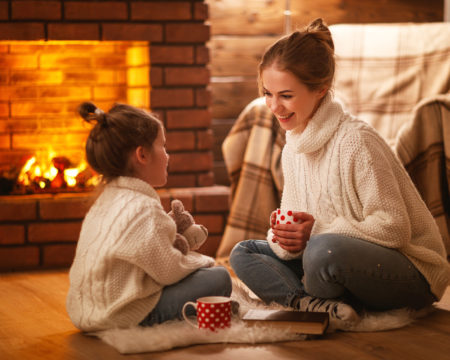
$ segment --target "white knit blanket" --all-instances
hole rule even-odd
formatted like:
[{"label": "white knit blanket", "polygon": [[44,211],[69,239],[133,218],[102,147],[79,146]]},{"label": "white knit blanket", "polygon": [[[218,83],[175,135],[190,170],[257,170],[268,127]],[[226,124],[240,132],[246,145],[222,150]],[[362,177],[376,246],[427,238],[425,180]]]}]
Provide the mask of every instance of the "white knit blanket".
[{"label": "white knit blanket", "polygon": [[[277,308],[282,309],[280,305],[275,304],[267,306],[253,296],[243,284],[233,278],[233,292],[231,298],[240,303],[239,315],[233,319],[231,327],[217,332],[195,329],[184,321],[173,320],[151,327],[137,327],[126,329],[113,329],[90,334],[98,337],[122,354],[126,354],[161,351],[198,344],[217,343],[251,343],[249,344],[307,340],[307,336],[268,327],[251,327],[244,323],[240,318],[249,308]],[[359,332],[388,330],[402,327],[429,313],[432,308],[415,312],[405,309],[379,313],[366,313],[358,324],[349,324],[332,318],[327,332],[333,332],[337,330]]]}]

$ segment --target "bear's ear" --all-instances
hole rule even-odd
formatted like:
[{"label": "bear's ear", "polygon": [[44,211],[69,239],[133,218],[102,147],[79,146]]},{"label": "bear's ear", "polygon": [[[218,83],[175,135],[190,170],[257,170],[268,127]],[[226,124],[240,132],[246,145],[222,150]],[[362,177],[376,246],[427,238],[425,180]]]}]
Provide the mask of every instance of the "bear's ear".
[{"label": "bear's ear", "polygon": [[179,200],[176,199],[171,202],[171,207],[174,213],[182,213],[184,211],[184,207],[182,202]]}]

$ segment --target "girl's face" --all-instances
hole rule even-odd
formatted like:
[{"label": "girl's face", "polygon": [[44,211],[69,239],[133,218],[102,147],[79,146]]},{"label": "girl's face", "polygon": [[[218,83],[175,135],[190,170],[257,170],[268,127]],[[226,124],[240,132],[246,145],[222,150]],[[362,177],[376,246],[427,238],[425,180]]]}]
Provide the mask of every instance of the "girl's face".
[{"label": "girl's face", "polygon": [[167,170],[169,157],[166,151],[165,146],[166,139],[165,138],[164,130],[160,128],[157,136],[151,148],[145,147],[138,147],[137,151],[140,165],[140,171],[138,171],[138,177],[145,181],[154,187],[160,187],[166,184],[168,174]]},{"label": "girl's face", "polygon": [[282,128],[286,130],[291,130],[295,128],[302,132],[305,128],[317,109],[322,99],[326,92],[326,88],[321,90],[311,91],[290,72],[278,69],[273,65],[263,70],[261,74],[263,89],[267,105],[277,118]]}]

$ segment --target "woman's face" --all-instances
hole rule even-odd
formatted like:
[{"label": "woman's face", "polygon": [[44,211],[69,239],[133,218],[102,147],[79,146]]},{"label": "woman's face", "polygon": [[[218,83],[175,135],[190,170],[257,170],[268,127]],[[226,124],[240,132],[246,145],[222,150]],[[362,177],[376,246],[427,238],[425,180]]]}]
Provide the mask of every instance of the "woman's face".
[{"label": "woman's face", "polygon": [[291,72],[277,69],[275,64],[263,70],[261,74],[263,89],[267,105],[277,118],[282,128],[286,130],[291,130],[297,127],[300,132],[304,130],[318,107],[321,99],[326,92],[325,89],[311,91],[302,83]]}]

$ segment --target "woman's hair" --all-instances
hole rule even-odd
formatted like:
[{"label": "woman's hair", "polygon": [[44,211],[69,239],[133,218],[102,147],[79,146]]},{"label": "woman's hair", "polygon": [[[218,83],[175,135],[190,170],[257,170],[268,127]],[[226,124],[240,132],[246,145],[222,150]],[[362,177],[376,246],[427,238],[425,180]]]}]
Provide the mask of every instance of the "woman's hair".
[{"label": "woman's hair", "polygon": [[86,157],[89,164],[95,171],[102,175],[105,181],[109,181],[118,176],[129,175],[133,175],[133,169],[129,163],[129,154],[139,146],[146,146],[151,147],[157,137],[159,131],[163,131],[162,123],[155,117],[143,110],[126,104],[116,104],[106,113],[91,102],[84,102],[79,106],[78,111],[80,115],[86,122],[95,124],[90,132],[86,142]]},{"label": "woman's hair", "polygon": [[320,17],[312,22],[302,31],[296,31],[289,35],[282,38],[272,45],[264,54],[258,68],[260,89],[262,86],[262,81],[261,76],[263,71],[274,64],[279,70],[288,71],[294,75],[305,85],[312,91],[320,89],[324,86],[331,87],[333,81],[335,69],[334,49],[334,45],[331,34],[328,28]]}]

